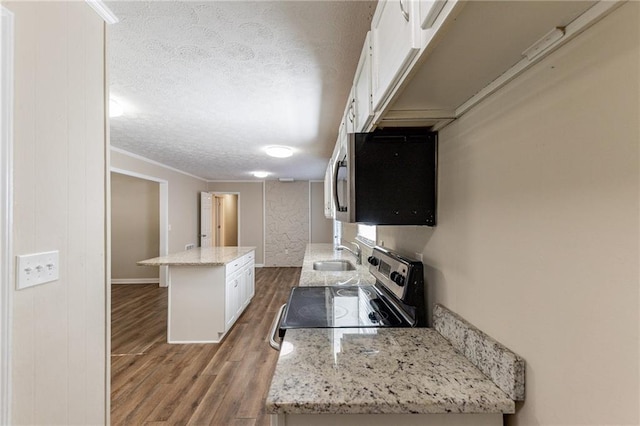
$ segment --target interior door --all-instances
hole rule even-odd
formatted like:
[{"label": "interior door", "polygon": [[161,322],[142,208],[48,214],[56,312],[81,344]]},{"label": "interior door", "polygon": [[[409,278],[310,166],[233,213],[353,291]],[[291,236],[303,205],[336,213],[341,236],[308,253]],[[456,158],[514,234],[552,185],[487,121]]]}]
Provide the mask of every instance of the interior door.
[{"label": "interior door", "polygon": [[211,193],[201,192],[200,215],[200,246],[204,248],[207,247],[211,247],[212,243],[212,218],[213,200],[213,196]]}]

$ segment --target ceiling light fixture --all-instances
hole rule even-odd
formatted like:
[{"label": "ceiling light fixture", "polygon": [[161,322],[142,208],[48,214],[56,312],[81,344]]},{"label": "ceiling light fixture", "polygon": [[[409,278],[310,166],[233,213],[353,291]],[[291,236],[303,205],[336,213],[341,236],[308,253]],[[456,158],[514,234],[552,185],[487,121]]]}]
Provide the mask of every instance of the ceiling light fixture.
[{"label": "ceiling light fixture", "polygon": [[259,178],[264,178],[268,176],[270,174],[267,172],[261,171],[257,171],[252,173],[254,177]]},{"label": "ceiling light fixture", "polygon": [[267,155],[278,158],[285,158],[289,157],[293,155],[293,151],[290,147],[282,146],[269,146],[265,148]]},{"label": "ceiling light fixture", "polygon": [[111,118],[118,117],[122,115],[123,115],[124,110],[122,106],[122,105],[115,100],[114,99],[110,99],[109,104],[109,117]]}]

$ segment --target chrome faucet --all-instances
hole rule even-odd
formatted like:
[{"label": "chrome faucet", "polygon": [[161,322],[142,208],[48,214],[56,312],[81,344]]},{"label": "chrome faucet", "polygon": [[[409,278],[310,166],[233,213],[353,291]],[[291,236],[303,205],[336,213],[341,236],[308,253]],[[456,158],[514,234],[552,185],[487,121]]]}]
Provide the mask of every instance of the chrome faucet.
[{"label": "chrome faucet", "polygon": [[336,249],[337,250],[345,250],[349,252],[355,256],[356,258],[356,264],[358,265],[362,264],[361,255],[361,249],[360,247],[357,243],[353,242],[349,242],[352,244],[356,247],[355,251],[343,245],[339,245]]}]

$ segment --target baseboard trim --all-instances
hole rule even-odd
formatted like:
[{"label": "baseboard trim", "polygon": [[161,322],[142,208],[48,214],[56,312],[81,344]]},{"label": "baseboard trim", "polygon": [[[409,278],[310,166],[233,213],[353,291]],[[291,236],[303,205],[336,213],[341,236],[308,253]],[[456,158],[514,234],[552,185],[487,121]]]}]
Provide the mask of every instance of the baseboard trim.
[{"label": "baseboard trim", "polygon": [[255,266],[254,264],[255,268],[260,268],[264,267],[264,264],[255,264]]},{"label": "baseboard trim", "polygon": [[111,282],[112,285],[127,284],[159,284],[160,280],[159,278],[126,278],[122,279],[112,279]]}]

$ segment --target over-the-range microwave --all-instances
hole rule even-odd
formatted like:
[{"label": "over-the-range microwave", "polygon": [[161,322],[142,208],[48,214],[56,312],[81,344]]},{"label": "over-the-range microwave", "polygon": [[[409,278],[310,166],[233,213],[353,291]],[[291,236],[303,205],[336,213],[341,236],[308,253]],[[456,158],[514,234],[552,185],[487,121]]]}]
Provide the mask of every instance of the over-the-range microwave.
[{"label": "over-the-range microwave", "polygon": [[333,166],[334,176],[333,196],[336,208],[336,219],[344,222],[383,225],[436,225],[437,165],[437,133],[421,128],[387,128],[368,133],[359,133],[349,134],[347,144],[341,148]]}]

